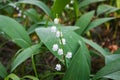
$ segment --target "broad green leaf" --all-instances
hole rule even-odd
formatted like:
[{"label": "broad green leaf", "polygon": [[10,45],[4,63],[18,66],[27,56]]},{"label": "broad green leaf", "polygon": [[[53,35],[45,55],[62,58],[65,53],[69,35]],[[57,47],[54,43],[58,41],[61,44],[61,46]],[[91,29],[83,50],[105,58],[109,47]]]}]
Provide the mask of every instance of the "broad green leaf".
[{"label": "broad green leaf", "polygon": [[84,7],[92,3],[101,2],[106,0],[82,0],[84,1],[80,2],[79,7],[80,8]]},{"label": "broad green leaf", "polygon": [[120,54],[120,48],[119,48],[112,54]]},{"label": "broad green leaf", "polygon": [[[77,26],[63,26],[64,28],[63,29],[67,30],[67,28],[69,32],[69,30],[72,31],[79,29],[79,27]],[[62,25],[61,24],[61,26],[62,26]]]},{"label": "broad green leaf", "polygon": [[47,8],[49,7],[45,5],[42,1],[34,0],[22,0],[24,1],[19,1],[16,3],[22,3],[35,5],[42,9],[46,14],[50,16],[51,14],[51,12],[49,8]]},{"label": "broad green leaf", "polygon": [[5,16],[0,15],[0,30],[1,30],[7,34],[16,44],[23,48],[25,48],[29,47],[32,43],[28,34],[23,27],[24,26],[22,26],[17,22],[13,19]]},{"label": "broad green leaf", "polygon": [[100,70],[97,72],[93,79],[96,80],[100,78],[108,75],[116,72],[120,71],[120,58],[119,58],[115,60],[105,66]]},{"label": "broad green leaf", "polygon": [[[105,58],[105,64],[109,64],[114,61],[120,58],[120,54],[114,54],[110,55],[107,55]],[[117,71],[111,74],[109,74],[103,77],[113,79],[115,80],[119,80],[120,78],[120,71]]]},{"label": "broad green leaf", "polygon": [[[60,47],[59,39],[57,38],[55,33],[52,33],[50,27],[46,28],[37,28],[36,31],[37,34],[40,39],[51,52],[62,62],[63,62],[63,60],[62,56],[58,55],[56,50],[55,53],[52,49],[52,48],[54,44],[58,44]],[[79,46],[78,42],[80,39],[79,34],[78,36],[75,32],[71,31],[74,30],[70,27],[71,28],[67,27],[61,27],[61,30],[63,34],[63,36],[66,40],[66,45],[64,47],[64,54],[65,54],[69,51],[73,53],[74,56],[74,53],[78,50],[78,46]]]},{"label": "broad green leaf", "polygon": [[117,72],[104,76],[106,78],[112,79],[115,80],[120,80],[120,71],[117,71]]},{"label": "broad green leaf", "polygon": [[113,19],[115,18],[100,18],[102,19],[97,19],[91,22],[86,29],[85,32],[89,31],[89,30],[99,26],[100,25],[104,23]]},{"label": "broad green leaf", "polygon": [[70,1],[71,0],[55,0],[53,5],[52,8],[52,12],[54,15],[58,14],[62,14],[61,13],[64,8]]},{"label": "broad green leaf", "polygon": [[29,9],[24,12],[26,16],[27,15],[31,21],[35,23],[39,21],[40,20],[40,16],[38,12],[37,14],[37,11],[35,9],[31,8],[32,9]]},{"label": "broad green leaf", "polygon": [[38,44],[32,46],[25,49],[20,53],[19,53],[15,59],[14,60],[12,64],[11,72],[17,68],[15,67],[17,67],[23,62],[29,58],[33,55],[37,54],[39,51],[40,46],[41,48],[42,43]]},{"label": "broad green leaf", "polygon": [[94,42],[90,40],[86,39],[82,37],[81,37],[85,43],[86,43],[96,50],[101,53],[104,57],[108,55],[108,54],[104,49]]},{"label": "broad green leaf", "polygon": [[89,55],[90,57],[89,52],[87,48],[84,43],[85,42],[81,42],[80,47],[73,57],[73,58],[67,71],[65,74],[65,77],[64,75],[63,80],[89,80],[90,73],[90,69],[89,64],[90,60],[88,63],[88,57],[89,59],[91,58],[87,56]]},{"label": "broad green leaf", "polygon": [[39,80],[39,79],[33,76],[27,75],[28,76],[24,76],[23,79],[27,79],[25,78],[32,80]]},{"label": "broad green leaf", "polygon": [[115,7],[114,7],[104,4],[102,5],[100,5],[97,10],[97,16],[106,12],[106,14],[108,14],[112,12],[114,12],[120,9]]},{"label": "broad green leaf", "polygon": [[105,56],[105,63],[108,64],[117,59],[120,58],[120,54],[111,54],[113,55],[109,55]]},{"label": "broad green leaf", "polygon": [[8,74],[5,68],[1,63],[0,61],[0,77],[5,78]]},{"label": "broad green leaf", "polygon": [[12,73],[8,75],[4,80],[21,80],[16,74]]},{"label": "broad green leaf", "polygon": [[13,8],[7,6],[9,5],[6,4],[4,4],[0,6],[0,13],[6,15],[11,16],[12,15],[14,11]]},{"label": "broad green leaf", "polygon": [[[73,54],[74,57],[73,58],[72,60],[73,62],[70,63],[70,65],[68,65],[68,69],[69,69],[69,67],[71,65],[73,66],[74,65],[74,68],[72,68],[72,69],[70,68],[71,70],[74,69],[75,70],[74,72],[73,71],[71,72],[71,76],[72,78],[70,79],[70,78],[64,78],[64,80],[73,80],[73,76],[72,75],[75,75],[75,77],[74,78],[77,77],[78,80],[79,78],[83,78],[83,80],[88,80],[89,74],[90,74],[89,69],[90,69],[90,56],[89,53],[84,43],[81,42],[81,48],[79,50],[78,49],[80,45],[79,45],[79,41],[81,41],[81,38],[79,37],[79,35],[77,35],[76,33],[69,29],[69,27],[68,28],[61,27],[61,30],[63,34],[63,37],[66,39],[66,45],[64,46],[64,54],[66,54],[67,51],[71,51]],[[53,44],[56,44],[57,43],[58,45],[60,45],[59,40],[58,38],[56,38],[55,33],[53,33],[50,31],[50,28],[38,28],[38,29],[36,29],[36,32],[41,40],[45,45],[62,62],[63,59],[62,59],[62,56],[58,55],[57,52],[55,52],[52,49]],[[68,75],[70,75],[70,73],[68,72],[69,74],[66,74],[67,75],[66,77],[68,77]],[[81,70],[81,75],[78,75],[78,73],[80,73]],[[77,65],[78,67],[77,69],[75,65]],[[82,74],[86,74],[84,75],[84,79]],[[79,63],[79,66],[78,66],[78,63]],[[78,72],[75,72],[75,71],[78,71]],[[75,65],[73,63],[75,63]],[[76,80],[75,78],[74,80]],[[77,56],[77,57],[74,56]],[[76,53],[76,52],[78,52]],[[78,58],[76,59],[76,58]],[[81,67],[83,67],[81,68]],[[72,73],[74,73],[72,74]],[[43,34],[44,34],[44,35]],[[79,62],[80,62],[80,63]],[[75,70],[76,69],[76,70]],[[79,70],[79,71],[78,70]],[[77,74],[77,75],[76,74]]]},{"label": "broad green leaf", "polygon": [[[63,59],[62,59],[62,56],[58,55],[57,52],[55,52],[52,50],[52,48],[54,44],[58,44],[60,46],[59,39],[58,38],[57,39],[55,33],[52,33],[49,26],[49,28],[38,28],[36,29],[36,32],[39,37],[41,40],[46,46],[62,63]],[[69,44],[70,48],[68,48],[68,46],[66,46],[67,48],[65,50],[71,51],[71,52],[75,52],[76,49],[76,47],[72,47],[72,44],[73,44],[73,46],[75,46],[77,44],[76,41],[71,38],[69,39],[67,38],[68,40],[71,40],[71,41],[67,41],[67,44]],[[62,33],[63,33],[64,37],[66,38],[65,36],[65,33],[67,33],[68,31],[65,31],[64,32],[62,31]],[[64,51],[65,55],[67,51]],[[64,29],[64,30],[67,30],[67,29]],[[76,43],[75,45],[74,43]],[[70,32],[68,34],[70,33]],[[70,44],[69,43],[70,43]]]},{"label": "broad green leaf", "polygon": [[86,28],[90,22],[93,17],[95,11],[90,11],[92,12],[89,12],[83,15],[76,21],[75,25],[80,27],[81,28],[77,30],[78,35],[79,34],[82,34],[83,32]]},{"label": "broad green leaf", "polygon": [[120,8],[120,1],[118,0],[116,0],[117,8]]},{"label": "broad green leaf", "polygon": [[73,0],[74,2],[73,6],[74,10],[73,8],[75,15],[76,19],[79,17],[80,13],[79,12],[78,1],[77,0]]}]

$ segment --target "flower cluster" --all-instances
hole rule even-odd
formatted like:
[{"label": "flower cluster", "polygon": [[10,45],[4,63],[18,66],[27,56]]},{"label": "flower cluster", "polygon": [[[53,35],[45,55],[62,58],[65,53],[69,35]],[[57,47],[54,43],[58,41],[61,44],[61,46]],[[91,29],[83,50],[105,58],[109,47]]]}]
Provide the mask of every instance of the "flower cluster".
[{"label": "flower cluster", "polygon": [[18,15],[16,16],[26,18],[26,15],[22,15],[23,11],[22,13],[22,9],[21,11],[20,8],[15,5],[13,5],[13,8],[17,9],[15,10],[18,11]]},{"label": "flower cluster", "polygon": [[[52,26],[51,28],[51,32],[55,33],[56,38],[60,39],[59,40],[60,46],[56,43],[54,44],[53,45],[52,50],[57,52],[58,54],[59,55],[64,57],[68,59],[72,58],[72,52],[67,52],[66,56],[64,53],[63,47],[60,47],[65,45],[66,45],[66,39],[64,38],[62,33],[61,30],[59,30],[56,26]],[[61,69],[61,65],[60,64],[56,64],[55,70],[56,69],[58,71],[62,70]],[[57,18],[55,18],[54,21],[55,24],[58,24],[59,23],[59,19]]]}]

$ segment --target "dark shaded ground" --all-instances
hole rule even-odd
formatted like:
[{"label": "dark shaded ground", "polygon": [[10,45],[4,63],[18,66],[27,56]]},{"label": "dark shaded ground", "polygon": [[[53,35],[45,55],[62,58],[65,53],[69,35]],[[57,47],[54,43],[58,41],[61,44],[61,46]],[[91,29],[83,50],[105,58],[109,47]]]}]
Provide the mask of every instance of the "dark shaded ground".
[{"label": "dark shaded ground", "polygon": [[10,60],[14,55],[18,49],[18,48],[15,44],[10,41],[8,41],[4,38],[0,36],[0,59],[1,63],[2,63],[6,66],[9,62]]}]

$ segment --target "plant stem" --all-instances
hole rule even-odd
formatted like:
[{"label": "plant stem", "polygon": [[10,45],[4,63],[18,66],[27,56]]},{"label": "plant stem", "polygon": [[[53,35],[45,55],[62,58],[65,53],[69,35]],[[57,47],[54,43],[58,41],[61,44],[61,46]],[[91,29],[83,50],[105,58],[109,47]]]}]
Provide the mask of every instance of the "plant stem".
[{"label": "plant stem", "polygon": [[[68,66],[67,61],[66,62],[65,54],[63,54],[63,59],[67,70]],[[61,47],[63,50],[64,53],[64,46],[62,40],[62,36],[61,38],[60,36]],[[61,34],[59,35],[61,36]],[[60,29],[60,31],[61,31],[61,30]]]},{"label": "plant stem", "polygon": [[32,64],[34,71],[36,77],[38,78],[38,76],[36,68],[34,59],[34,55],[32,55]]}]

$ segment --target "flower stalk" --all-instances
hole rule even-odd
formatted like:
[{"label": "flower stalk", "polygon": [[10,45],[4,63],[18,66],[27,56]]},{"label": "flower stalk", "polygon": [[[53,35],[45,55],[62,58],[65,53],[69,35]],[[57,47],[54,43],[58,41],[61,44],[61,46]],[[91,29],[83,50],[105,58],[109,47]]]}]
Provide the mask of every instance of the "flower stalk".
[{"label": "flower stalk", "polygon": [[32,57],[32,64],[34,72],[36,77],[38,78],[38,75],[37,70],[35,64],[34,55],[32,55],[31,59]]}]

